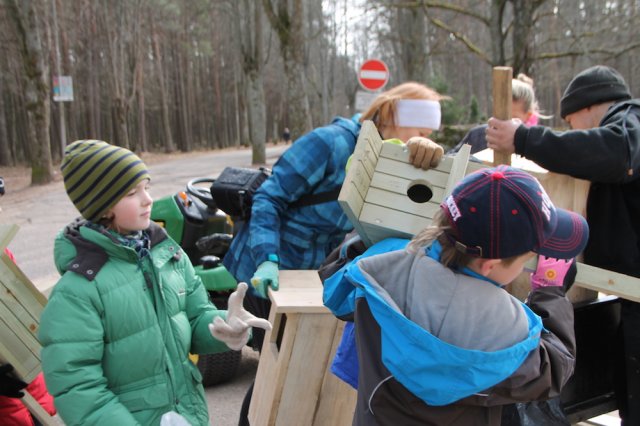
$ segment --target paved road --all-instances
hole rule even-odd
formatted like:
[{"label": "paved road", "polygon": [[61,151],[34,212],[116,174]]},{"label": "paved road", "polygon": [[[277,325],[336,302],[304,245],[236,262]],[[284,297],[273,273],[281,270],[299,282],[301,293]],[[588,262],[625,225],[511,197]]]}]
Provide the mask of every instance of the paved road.
[{"label": "paved road", "polygon": [[[12,190],[12,180],[7,180],[7,194],[0,201],[2,208],[0,215],[1,223],[17,223],[21,228],[9,246],[16,256],[21,268],[40,290],[46,293],[59,277],[53,262],[53,245],[55,234],[78,214],[65,193],[63,183],[59,181],[47,185],[22,189],[18,191]],[[195,177],[215,177],[227,166],[250,167],[251,149],[242,149],[180,155],[170,160],[155,162],[151,160],[149,166],[152,178],[151,194],[155,199],[183,190],[187,181]],[[212,424],[218,426],[228,426],[237,425],[240,407],[245,394],[255,375],[258,361],[258,353],[245,347],[238,375],[229,383],[208,388],[207,393]],[[267,148],[267,164],[271,165],[287,147],[283,145]]]},{"label": "paved road", "polygon": [[[11,190],[11,181],[7,180],[7,194],[0,201],[2,208],[0,219],[1,223],[17,223],[21,229],[10,245],[19,262],[20,267],[33,282],[43,291],[55,284],[59,276],[53,262],[53,244],[56,233],[79,214],[67,197],[61,180],[47,185],[27,188],[16,193]],[[179,155],[174,158],[149,165],[152,178],[150,194],[156,199],[184,189],[188,180],[197,177],[215,177],[227,166],[250,167],[251,149],[241,149]],[[267,164],[271,165],[285,149],[285,144],[267,148]]]}]

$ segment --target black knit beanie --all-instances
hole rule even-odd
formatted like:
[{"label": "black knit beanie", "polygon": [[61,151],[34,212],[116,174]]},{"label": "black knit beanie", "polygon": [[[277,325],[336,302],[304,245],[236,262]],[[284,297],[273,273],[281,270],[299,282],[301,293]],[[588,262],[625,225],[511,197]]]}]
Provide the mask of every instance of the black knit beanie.
[{"label": "black knit beanie", "polygon": [[623,78],[616,70],[610,67],[601,65],[597,65],[586,69],[575,76],[568,85],[561,99],[560,112],[563,119],[568,115],[590,106],[610,101],[618,101],[631,99],[630,91]]}]

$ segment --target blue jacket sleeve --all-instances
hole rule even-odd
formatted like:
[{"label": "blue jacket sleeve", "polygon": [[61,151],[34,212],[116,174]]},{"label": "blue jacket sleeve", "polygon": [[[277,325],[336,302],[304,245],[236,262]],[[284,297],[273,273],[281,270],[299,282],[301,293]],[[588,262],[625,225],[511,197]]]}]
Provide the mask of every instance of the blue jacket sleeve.
[{"label": "blue jacket sleeve", "polygon": [[345,265],[324,282],[323,297],[323,302],[326,307],[330,309],[335,316],[341,317],[353,313],[355,306],[355,302],[357,295],[357,289],[348,278],[351,268],[358,268],[357,262],[361,259],[397,250],[403,250],[407,245],[410,240],[397,238],[388,238],[377,243],[367,249],[364,253]]},{"label": "blue jacket sleeve", "polygon": [[355,121],[338,118],[329,125],[315,129],[298,139],[280,158],[273,168],[272,176],[263,183],[254,196],[250,226],[250,246],[251,254],[256,266],[263,262],[270,253],[280,254],[280,241],[283,230],[297,234],[302,238],[309,237],[305,231],[315,227],[322,234],[333,232],[334,228],[345,225],[335,223],[343,220],[335,217],[336,211],[341,212],[336,203],[329,203],[323,208],[316,206],[304,207],[292,212],[287,211],[288,206],[305,195],[333,190],[341,185],[344,179],[346,161],[353,151],[359,126]]}]

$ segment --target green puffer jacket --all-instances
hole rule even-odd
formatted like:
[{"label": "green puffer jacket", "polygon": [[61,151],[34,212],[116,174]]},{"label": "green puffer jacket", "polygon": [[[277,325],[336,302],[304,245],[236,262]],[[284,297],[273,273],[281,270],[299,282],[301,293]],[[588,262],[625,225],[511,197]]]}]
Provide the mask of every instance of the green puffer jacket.
[{"label": "green puffer jacket", "polygon": [[148,229],[151,242],[150,255],[140,259],[133,249],[123,246],[111,236],[92,229],[78,221],[66,227],[57,237],[54,250],[57,267],[63,276],[54,288],[41,318],[39,338],[43,346],[42,363],[48,389],[54,397],[57,410],[66,425],[158,425],[162,414],[174,410],[194,425],[209,425],[207,407],[199,371],[188,358],[188,353],[214,353],[228,350],[225,344],[213,338],[207,327],[215,316],[226,316],[226,311],[219,311],[209,302],[207,294],[185,253],[161,228],[154,224]]}]

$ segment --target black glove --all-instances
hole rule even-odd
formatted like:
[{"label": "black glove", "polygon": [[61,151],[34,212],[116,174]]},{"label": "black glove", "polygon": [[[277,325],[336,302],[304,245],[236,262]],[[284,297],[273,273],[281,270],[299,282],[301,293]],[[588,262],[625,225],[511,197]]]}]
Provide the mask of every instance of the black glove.
[{"label": "black glove", "polygon": [[5,364],[0,366],[0,395],[13,398],[20,398],[24,396],[24,392],[20,391],[24,389],[28,384],[19,379],[12,373],[14,369],[11,364]]}]

